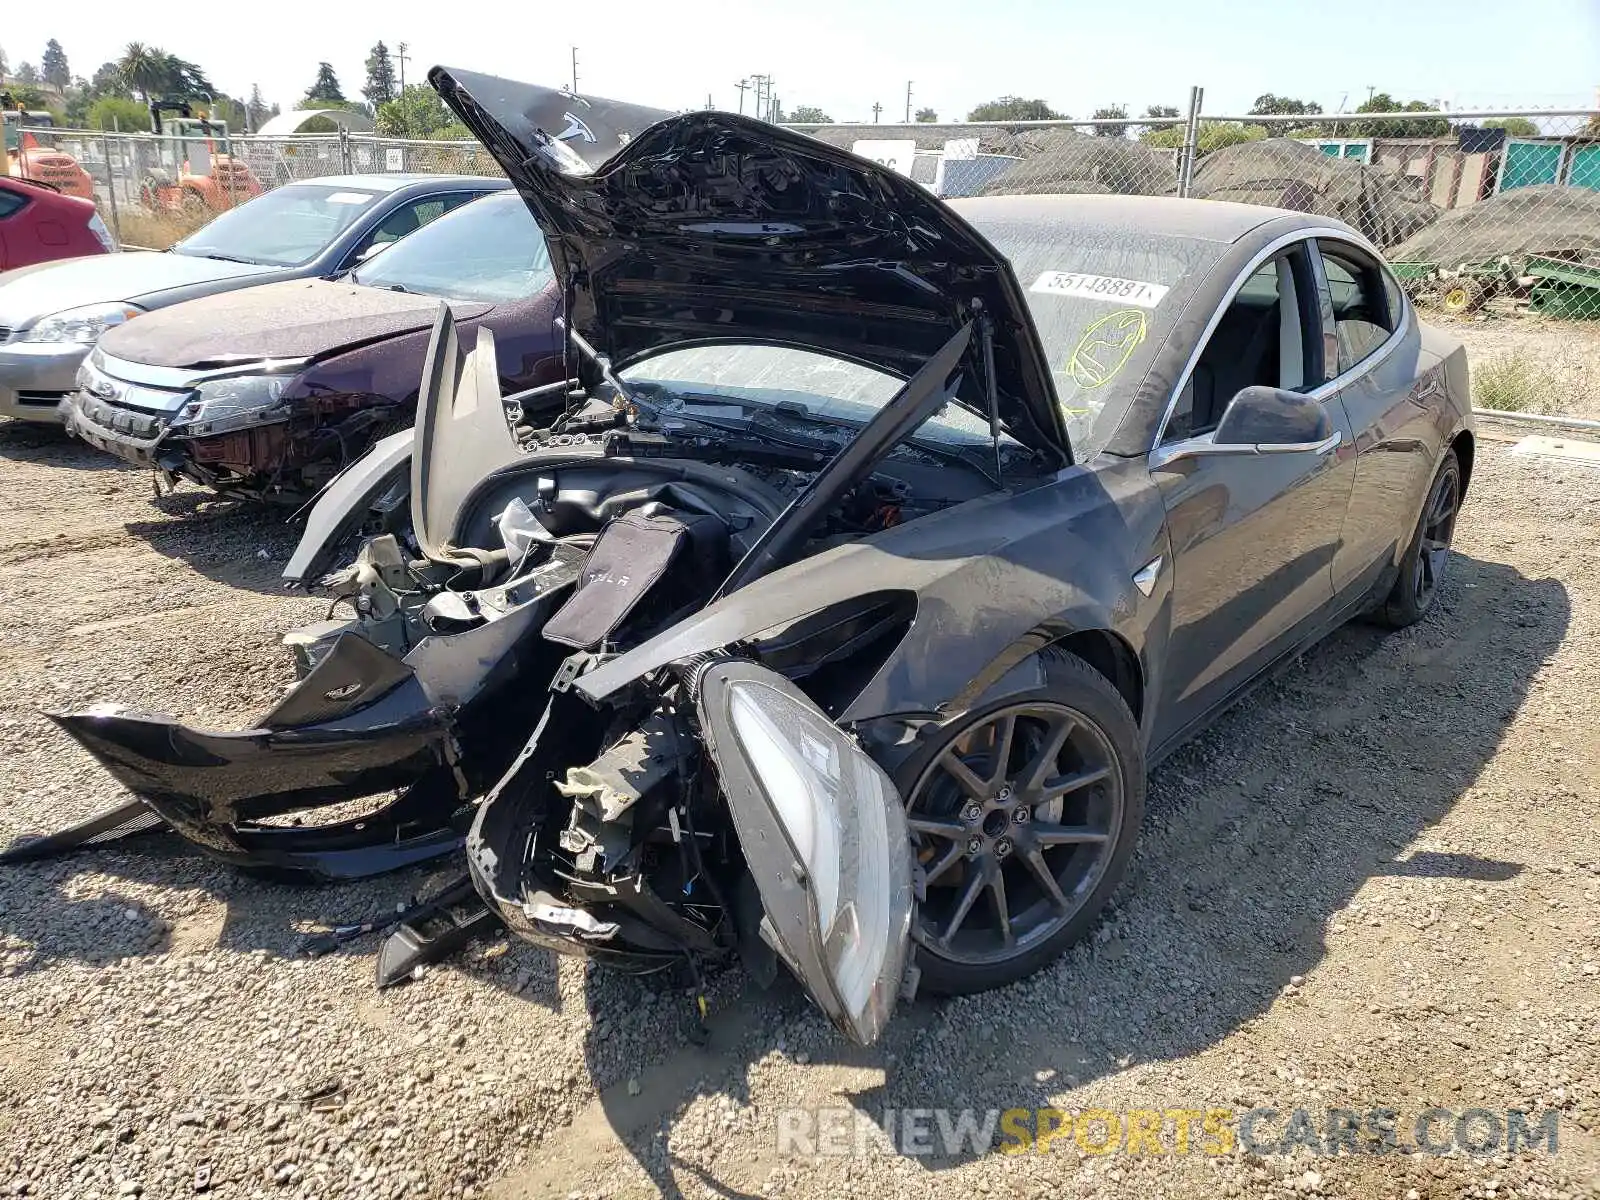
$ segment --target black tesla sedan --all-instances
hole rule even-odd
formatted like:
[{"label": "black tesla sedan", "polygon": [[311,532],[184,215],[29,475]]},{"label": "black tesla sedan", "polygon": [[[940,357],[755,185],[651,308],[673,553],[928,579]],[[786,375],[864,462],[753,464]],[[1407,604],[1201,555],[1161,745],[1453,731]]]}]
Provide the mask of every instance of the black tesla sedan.
[{"label": "black tesla sedan", "polygon": [[[998,986],[1044,966],[1085,932],[1126,871],[1143,812],[1146,771],[1268,670],[1361,613],[1396,627],[1421,619],[1438,593],[1475,452],[1462,348],[1423,325],[1374,248],[1348,227],[1313,215],[1225,203],[1113,196],[1008,197],[943,204],[908,178],[792,132],[729,114],[695,113],[636,126],[628,137],[573,134],[571,96],[438,68],[430,80],[502,163],[550,243],[565,298],[572,385],[530,452],[496,411],[494,340],[460,346],[448,310],[436,318],[413,443],[357,462],[325,495],[296,562],[311,563],[378,497],[409,496],[410,529],[377,534],[326,585],[354,614],[296,634],[306,676],[255,728],[223,735],[104,707],[57,720],[176,830],[221,859],[328,876],[364,871],[465,845],[465,870],[487,910],[528,941],[636,969],[738,955],[760,976],[784,963],[848,1035],[870,1042],[910,986],[962,993]],[[262,819],[400,786],[401,797],[361,825],[272,827]]]}]

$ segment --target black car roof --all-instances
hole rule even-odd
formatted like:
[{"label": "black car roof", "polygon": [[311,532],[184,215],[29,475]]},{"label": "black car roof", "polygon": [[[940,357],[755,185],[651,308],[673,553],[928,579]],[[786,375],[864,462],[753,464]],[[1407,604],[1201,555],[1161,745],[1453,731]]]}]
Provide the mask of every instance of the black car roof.
[{"label": "black car roof", "polygon": [[1268,207],[1220,201],[1139,196],[1090,194],[1004,196],[955,199],[948,203],[958,214],[976,223],[999,220],[1124,231],[1131,234],[1158,234],[1173,237],[1229,243],[1236,242],[1269,221],[1286,216],[1305,218],[1306,214]]}]

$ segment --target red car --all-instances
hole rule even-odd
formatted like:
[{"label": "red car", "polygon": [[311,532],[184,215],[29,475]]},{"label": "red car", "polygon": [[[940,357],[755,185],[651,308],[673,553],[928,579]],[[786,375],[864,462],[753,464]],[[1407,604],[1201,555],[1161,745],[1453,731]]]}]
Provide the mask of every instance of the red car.
[{"label": "red car", "polygon": [[0,271],[61,259],[106,253],[116,249],[114,241],[92,202],[62,193],[50,185],[18,177],[0,176]]}]

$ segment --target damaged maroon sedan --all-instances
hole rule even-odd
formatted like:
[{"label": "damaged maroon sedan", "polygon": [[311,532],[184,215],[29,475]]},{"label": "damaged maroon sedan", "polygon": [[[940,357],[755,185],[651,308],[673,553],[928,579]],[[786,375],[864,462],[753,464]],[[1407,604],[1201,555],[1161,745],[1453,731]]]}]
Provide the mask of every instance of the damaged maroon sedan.
[{"label": "damaged maroon sedan", "polygon": [[78,388],[63,409],[70,432],[131,463],[152,466],[171,486],[181,477],[237,497],[301,503],[383,436],[410,427],[431,326],[441,298],[464,327],[490,329],[497,339],[505,393],[521,391],[563,378],[559,335],[553,323],[560,302],[543,236],[515,193],[475,191],[432,201],[448,210],[398,241],[380,244],[338,280],[295,280],[204,298],[144,316],[104,337],[79,372]]}]

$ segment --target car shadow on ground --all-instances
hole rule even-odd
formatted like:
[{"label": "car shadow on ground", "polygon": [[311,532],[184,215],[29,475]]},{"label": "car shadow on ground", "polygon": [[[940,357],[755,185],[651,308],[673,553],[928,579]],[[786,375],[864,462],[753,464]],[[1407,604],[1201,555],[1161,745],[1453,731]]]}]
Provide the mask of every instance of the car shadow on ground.
[{"label": "car shadow on ground", "polygon": [[[1344,627],[1273,678],[1153,773],[1142,845],[1127,881],[1093,934],[1049,969],[1006,989],[951,1001],[928,997],[900,1009],[879,1045],[860,1051],[826,1030],[815,1039],[811,1062],[884,1071],[884,1082],[847,1097],[858,1113],[887,1134],[885,1111],[906,1109],[995,1110],[1047,1107],[1066,1090],[1137,1064],[1181,1059],[1212,1047],[1278,1002],[1293,979],[1310,973],[1325,955],[1327,930],[1369,877],[1393,875],[1493,885],[1513,877],[1525,864],[1434,851],[1404,852],[1452,808],[1493,757],[1540,667],[1555,653],[1570,623],[1570,602],[1563,584],[1457,554],[1432,614],[1416,627],[1393,635],[1360,623]],[[728,1196],[740,1193],[667,1154],[666,1138],[697,1095],[720,1092],[744,1100],[749,1066],[822,1019],[780,988],[778,995],[740,997],[730,1017],[750,1033],[708,1066],[703,1050],[679,1051],[640,1074],[690,1075],[683,1088],[645,1086],[634,1096],[619,1083],[601,1089],[600,1104],[614,1133],[666,1197],[708,1187]],[[923,1161],[930,1167],[958,1165],[990,1149],[989,1142]],[[763,1105],[757,1139],[776,1145],[777,1117]],[[596,1068],[608,1061],[603,1040],[588,1047]],[[1232,1102],[1230,1097],[1190,1097],[1195,1107]],[[846,1100],[826,1094],[811,1101],[836,1107]],[[1459,899],[1461,891],[1442,888],[1441,904]],[[694,1070],[675,1067],[686,1054]]]},{"label": "car shadow on ground", "polygon": [[67,434],[64,428],[55,424],[0,418],[0,458],[17,460],[60,468],[93,471],[132,471],[136,468]]},{"label": "car shadow on ground", "polygon": [[125,529],[163,556],[179,560],[206,578],[267,595],[283,591],[281,572],[300,537],[302,525],[293,519],[294,508],[225,497],[187,485],[182,490],[153,497],[151,518],[126,522]]},{"label": "car shadow on ground", "polygon": [[[301,958],[319,935],[335,927],[385,922],[399,906],[433,894],[459,874],[458,855],[369,880],[315,885],[279,883],[258,879],[206,858],[174,834],[159,832],[81,851],[60,859],[0,865],[6,900],[0,908],[0,938],[13,949],[0,955],[6,975],[16,976],[47,969],[60,962],[80,962],[93,967],[172,950],[177,943],[274,958]],[[548,1007],[557,1007],[556,966],[551,954],[502,937],[478,943],[455,956],[444,969],[469,976]],[[138,896],[145,886],[209,896],[223,907],[206,907],[201,918],[171,923]],[[331,952],[370,960],[386,929],[350,938]],[[97,891],[76,879],[93,875],[106,880]]]}]

